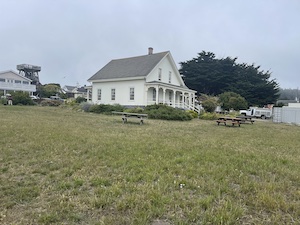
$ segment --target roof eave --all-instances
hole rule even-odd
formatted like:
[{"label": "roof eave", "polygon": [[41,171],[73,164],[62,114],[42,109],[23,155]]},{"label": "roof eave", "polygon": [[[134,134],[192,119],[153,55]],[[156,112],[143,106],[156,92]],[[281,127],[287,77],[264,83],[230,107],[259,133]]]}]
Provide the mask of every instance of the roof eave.
[{"label": "roof eave", "polygon": [[87,81],[93,83],[100,82],[108,82],[123,81],[138,80],[142,80],[146,78],[146,76],[140,76],[136,77],[132,77],[122,78],[104,79],[90,79]]}]

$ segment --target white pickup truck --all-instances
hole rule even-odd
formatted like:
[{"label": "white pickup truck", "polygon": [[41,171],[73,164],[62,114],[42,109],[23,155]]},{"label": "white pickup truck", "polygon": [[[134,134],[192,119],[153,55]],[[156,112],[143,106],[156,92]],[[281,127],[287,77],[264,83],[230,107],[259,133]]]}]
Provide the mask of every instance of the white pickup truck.
[{"label": "white pickup truck", "polygon": [[249,109],[245,110],[240,110],[240,112],[239,112],[241,115],[255,117],[255,118],[268,119],[272,117],[272,109],[266,108],[250,107]]}]

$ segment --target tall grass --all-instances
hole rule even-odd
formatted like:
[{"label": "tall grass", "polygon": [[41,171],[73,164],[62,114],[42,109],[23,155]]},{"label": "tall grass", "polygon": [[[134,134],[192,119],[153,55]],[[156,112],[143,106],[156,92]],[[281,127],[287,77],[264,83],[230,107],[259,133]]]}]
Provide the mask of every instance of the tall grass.
[{"label": "tall grass", "polygon": [[239,127],[217,126],[214,121],[194,120],[186,122],[154,120],[147,120],[143,126],[133,121],[123,125],[120,117],[85,113],[66,108],[7,106],[0,106],[0,224],[145,224],[158,224],[191,224],[300,224],[300,139],[300,127],[269,122],[257,122],[253,125],[244,123]]}]

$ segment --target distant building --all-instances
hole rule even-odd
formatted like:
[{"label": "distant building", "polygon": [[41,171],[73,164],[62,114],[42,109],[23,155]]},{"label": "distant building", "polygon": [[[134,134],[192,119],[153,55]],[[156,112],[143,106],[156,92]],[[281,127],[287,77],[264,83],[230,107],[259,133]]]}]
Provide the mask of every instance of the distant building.
[{"label": "distant building", "polygon": [[68,98],[73,98],[82,97],[88,100],[89,98],[88,99],[88,94],[87,87],[85,86],[80,87],[78,86],[74,86],[66,85],[62,88],[62,92],[68,96]]},{"label": "distant building", "polygon": [[289,103],[298,103],[298,101],[296,100],[277,100],[276,105],[281,105],[288,106]]},{"label": "distant building", "polygon": [[33,92],[36,92],[36,85],[32,84],[32,80],[15,72],[11,70],[6,71],[0,72],[0,94],[4,95],[12,91],[20,91],[27,92],[30,94],[28,95],[33,95]]}]

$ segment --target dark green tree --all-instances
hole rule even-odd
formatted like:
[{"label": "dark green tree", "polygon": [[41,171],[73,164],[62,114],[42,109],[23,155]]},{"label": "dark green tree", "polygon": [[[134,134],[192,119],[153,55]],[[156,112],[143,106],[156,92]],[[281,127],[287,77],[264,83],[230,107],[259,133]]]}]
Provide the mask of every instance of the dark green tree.
[{"label": "dark green tree", "polygon": [[48,97],[58,95],[61,93],[61,88],[59,84],[45,84],[40,87],[40,97],[46,98],[50,98]]},{"label": "dark green tree", "polygon": [[268,70],[267,72],[261,71],[259,66],[244,64],[239,64],[236,62],[237,58],[230,58],[230,57],[219,59],[216,58],[214,53],[202,51],[202,52],[198,54],[198,57],[188,61],[180,63],[181,67],[180,72],[183,76],[185,82],[188,87],[195,90],[199,93],[204,93],[210,95],[218,95],[225,92],[234,92],[245,98],[249,105],[264,105],[270,103],[275,103],[278,97],[279,86],[275,79],[270,79],[271,74]]}]

